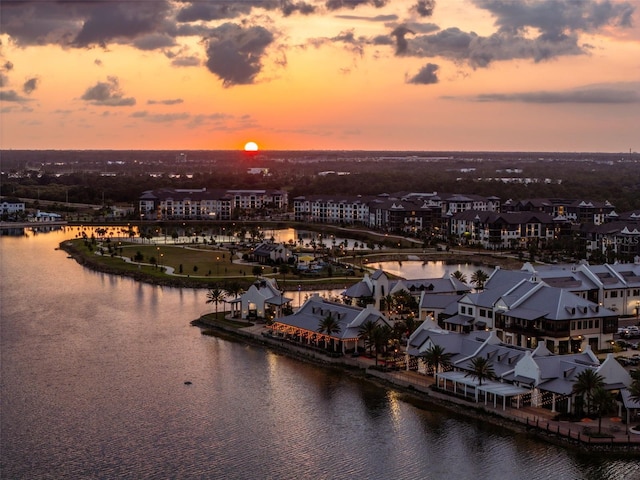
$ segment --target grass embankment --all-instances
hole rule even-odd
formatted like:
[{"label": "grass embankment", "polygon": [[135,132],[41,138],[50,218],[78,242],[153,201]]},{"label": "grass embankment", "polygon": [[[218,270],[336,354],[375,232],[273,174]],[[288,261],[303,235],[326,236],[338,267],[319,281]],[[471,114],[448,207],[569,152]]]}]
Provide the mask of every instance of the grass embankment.
[{"label": "grass embankment", "polygon": [[[83,239],[74,239],[63,242],[60,246],[82,264],[99,271],[133,277],[137,280],[156,284],[185,287],[207,288],[237,281],[245,289],[255,281],[253,270],[257,264],[231,261],[231,251],[204,245],[154,245],[125,242],[112,242],[112,253],[108,252],[108,244],[104,242],[92,243]],[[304,290],[313,289],[341,288],[348,284],[359,280],[362,276],[339,276],[306,278],[293,273],[281,274],[269,266],[260,266],[262,270],[261,276],[276,278],[280,288],[291,290],[299,288]],[[101,255],[95,253],[101,249],[105,252]]]}]

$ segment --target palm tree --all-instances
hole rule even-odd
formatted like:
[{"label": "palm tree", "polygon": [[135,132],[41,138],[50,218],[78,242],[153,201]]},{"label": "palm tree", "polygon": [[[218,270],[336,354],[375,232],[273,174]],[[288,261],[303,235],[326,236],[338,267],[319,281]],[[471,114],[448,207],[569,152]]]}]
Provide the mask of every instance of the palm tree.
[{"label": "palm tree", "polygon": [[359,338],[363,339],[365,344],[365,348],[368,348],[369,352],[369,355],[372,355],[372,351],[374,344],[373,340],[375,332],[376,324],[373,320],[368,320],[360,325],[358,332]]},{"label": "palm tree", "polygon": [[373,336],[371,340],[375,349],[375,364],[378,365],[378,355],[380,352],[384,353],[391,337],[392,337],[392,330],[389,326],[385,324],[386,325],[376,325],[373,331]]},{"label": "palm tree", "polygon": [[591,397],[594,411],[598,417],[598,433],[601,433],[601,424],[602,416],[607,413],[611,411],[615,408],[616,403],[614,397],[610,392],[599,386],[595,388],[593,392]]},{"label": "palm tree", "polygon": [[243,287],[239,282],[235,281],[230,283],[225,287],[225,291],[229,294],[227,295],[233,295],[236,300],[243,291]]},{"label": "palm tree", "polygon": [[330,311],[320,322],[317,331],[321,333],[324,333],[330,337],[335,349],[335,344],[334,340],[333,335],[340,333],[341,329],[340,325],[336,317]]},{"label": "palm tree", "polygon": [[207,299],[206,303],[208,304],[212,303],[215,304],[215,313],[217,319],[218,309],[218,303],[224,303],[225,301],[224,291],[218,287],[214,287],[209,289],[207,295]]},{"label": "palm tree", "polygon": [[586,398],[587,410],[587,414],[591,413],[591,402],[594,391],[598,388],[604,388],[604,378],[593,369],[586,369],[576,376],[575,382],[573,386],[573,393]]},{"label": "palm tree", "polygon": [[448,352],[445,352],[445,350],[442,346],[438,345],[433,345],[426,350],[423,354],[421,358],[423,362],[427,367],[427,368],[432,367],[434,368],[434,377],[439,371],[439,367],[442,366],[444,368],[451,366],[451,360],[452,354]]},{"label": "palm tree", "polygon": [[457,270],[451,274],[452,277],[464,283],[467,283],[467,280],[466,275],[459,270]]},{"label": "palm tree", "polygon": [[389,313],[390,314],[394,304],[394,298],[391,294],[387,294],[387,295],[383,297],[385,308],[387,312],[387,317],[389,317]]},{"label": "palm tree", "polygon": [[465,376],[466,377],[470,376],[478,380],[478,385],[481,386],[483,379],[489,380],[495,378],[495,372],[492,365],[490,364],[489,360],[484,357],[477,356],[472,359],[470,363],[471,369]]},{"label": "palm tree", "polygon": [[478,269],[472,274],[471,279],[471,283],[475,284],[477,290],[483,290],[485,282],[487,281],[489,277],[487,273],[482,270]]}]

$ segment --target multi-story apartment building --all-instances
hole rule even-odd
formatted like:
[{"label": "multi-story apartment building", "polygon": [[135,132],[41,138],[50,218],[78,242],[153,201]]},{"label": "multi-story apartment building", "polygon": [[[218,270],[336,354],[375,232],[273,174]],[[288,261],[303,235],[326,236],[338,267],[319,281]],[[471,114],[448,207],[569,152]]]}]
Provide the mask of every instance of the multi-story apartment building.
[{"label": "multi-story apartment building", "polygon": [[399,192],[394,194],[383,194],[376,196],[352,196],[314,195],[295,197],[294,202],[294,218],[299,221],[326,223],[360,224],[376,229],[401,232],[416,233],[429,229],[442,231],[445,237],[449,231],[448,220],[455,213],[473,209],[496,212],[500,211],[500,200],[496,197],[484,197],[473,195],[468,195],[409,192]]},{"label": "multi-story apartment building", "polygon": [[515,202],[511,201],[507,201],[503,206],[503,211],[516,212],[541,212],[546,213],[554,217],[563,217],[575,224],[589,224],[599,225],[605,222],[609,214],[613,213],[615,208],[610,202],[597,202],[589,200],[578,200],[551,198],[539,198],[535,199],[527,199]]},{"label": "multi-story apartment building", "polygon": [[585,224],[581,226],[580,233],[586,244],[586,251],[592,253],[597,252],[601,254],[606,258],[611,255],[615,255],[616,257],[630,260],[637,256],[640,256],[640,218],[636,219],[612,221],[604,224],[598,225]]},{"label": "multi-story apartment building", "polygon": [[570,233],[570,225],[565,219],[553,219],[549,214],[537,212],[526,212],[498,213],[483,211],[468,210],[450,217],[450,233],[465,243],[473,245],[480,245],[486,248],[507,248],[526,247],[533,243],[540,244]]},{"label": "multi-story apartment building", "polygon": [[287,193],[282,191],[268,190],[208,190],[204,188],[198,189],[162,189],[143,192],[139,200],[139,210],[142,218],[153,220],[201,220],[205,219],[216,220],[227,220],[264,209],[283,210],[287,205]]},{"label": "multi-story apartment building", "polygon": [[297,221],[303,221],[315,223],[336,223],[369,225],[369,208],[368,201],[371,197],[353,196],[310,195],[308,196],[301,196],[294,198],[294,219]]}]

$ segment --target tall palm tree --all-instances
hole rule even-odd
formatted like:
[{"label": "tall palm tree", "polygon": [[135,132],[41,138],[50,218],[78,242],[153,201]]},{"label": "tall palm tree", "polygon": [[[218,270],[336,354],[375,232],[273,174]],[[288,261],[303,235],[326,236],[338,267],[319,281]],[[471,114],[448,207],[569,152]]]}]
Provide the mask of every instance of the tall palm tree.
[{"label": "tall palm tree", "polygon": [[341,329],[338,319],[331,312],[320,321],[317,331],[325,334],[329,336],[335,351],[335,343],[333,335],[340,333]]},{"label": "tall palm tree", "polygon": [[484,379],[489,380],[495,378],[495,372],[489,360],[484,357],[477,356],[473,358],[470,362],[471,370],[464,376],[466,377],[470,376],[478,380],[479,384],[477,385],[481,386]]},{"label": "tall palm tree", "polygon": [[378,325],[374,328],[372,342],[375,349],[375,364],[378,365],[378,355],[380,352],[384,353],[393,333],[391,328],[387,324],[383,325]]},{"label": "tall palm tree", "polygon": [[452,277],[464,283],[467,283],[467,280],[466,275],[459,270],[457,270],[451,274]]},{"label": "tall palm tree", "polygon": [[591,397],[594,413],[596,413],[598,417],[598,433],[601,433],[601,424],[602,416],[607,413],[611,411],[615,408],[616,403],[613,395],[602,387],[596,387],[592,393]]},{"label": "tall palm tree", "polygon": [[591,414],[591,402],[594,391],[598,388],[604,388],[604,378],[593,369],[586,369],[577,375],[573,388],[573,393],[586,399],[587,410],[587,414]]},{"label": "tall palm tree", "polygon": [[372,352],[374,344],[374,338],[376,326],[376,322],[372,320],[368,320],[361,324],[358,331],[358,337],[364,340],[365,346],[369,351],[369,355],[372,355]]},{"label": "tall palm tree", "polygon": [[243,289],[242,285],[238,282],[234,281],[225,286],[225,290],[229,295],[233,295],[236,300],[240,294],[243,293]]},{"label": "tall palm tree", "polygon": [[490,276],[487,273],[480,269],[479,269],[474,272],[473,273],[470,280],[475,285],[477,290],[482,290],[484,289],[484,285]]},{"label": "tall palm tree", "polygon": [[423,354],[421,358],[423,362],[428,368],[433,367],[434,369],[434,377],[439,371],[439,367],[442,366],[444,368],[451,366],[451,360],[452,354],[448,352],[445,352],[445,350],[442,346],[438,345],[433,345],[426,350]]},{"label": "tall palm tree", "polygon": [[394,304],[394,297],[390,294],[388,294],[383,297],[385,308],[387,312],[387,317],[389,317],[389,313],[390,314]]},{"label": "tall palm tree", "polygon": [[225,303],[225,298],[224,291],[218,287],[214,287],[209,289],[207,293],[207,298],[206,303],[208,304],[213,303],[215,306],[215,313],[217,319],[218,309],[218,303]]}]

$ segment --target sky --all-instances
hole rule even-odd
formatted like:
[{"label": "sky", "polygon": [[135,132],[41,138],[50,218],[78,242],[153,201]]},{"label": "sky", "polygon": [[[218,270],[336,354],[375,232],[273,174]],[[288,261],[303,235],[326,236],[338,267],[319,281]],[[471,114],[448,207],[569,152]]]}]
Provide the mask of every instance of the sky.
[{"label": "sky", "polygon": [[640,152],[640,0],[64,0],[1,0],[0,9],[0,149],[241,150],[248,141],[256,142],[261,150],[340,150]]}]

